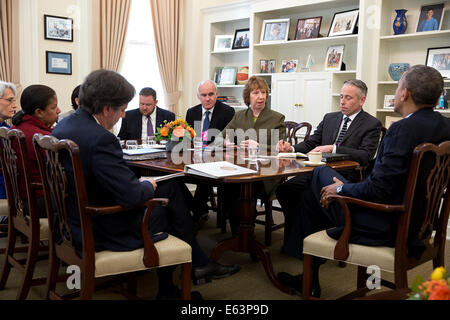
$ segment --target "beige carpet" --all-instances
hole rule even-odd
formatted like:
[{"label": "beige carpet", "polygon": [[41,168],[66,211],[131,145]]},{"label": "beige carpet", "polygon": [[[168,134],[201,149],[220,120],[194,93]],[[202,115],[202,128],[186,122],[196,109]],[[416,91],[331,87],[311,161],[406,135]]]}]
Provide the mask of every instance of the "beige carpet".
[{"label": "beige carpet", "polygon": [[[288,295],[280,291],[273,286],[267,277],[262,264],[253,262],[248,254],[230,252],[226,252],[220,261],[222,263],[238,263],[242,268],[239,272],[231,277],[192,287],[192,290],[197,290],[203,295],[204,299],[213,300],[297,300],[301,299],[299,295]],[[356,267],[349,265],[341,269],[336,262],[329,261],[320,268],[320,278],[322,290],[322,298],[327,299],[335,299],[353,290],[356,286]],[[282,271],[299,274],[302,270],[302,262],[294,258],[281,254],[280,250],[283,234],[283,229],[273,232],[272,245],[270,249],[274,269],[276,273]],[[215,228],[215,215],[210,213],[210,219],[201,231],[198,238],[201,245],[208,254],[219,240],[229,237],[229,234],[221,234],[219,229]],[[145,299],[153,299],[156,295],[156,272],[152,270],[138,276],[138,295]],[[18,272],[13,270],[4,290],[0,291],[0,300],[15,299],[17,289],[20,279]],[[433,270],[430,262],[408,272],[408,278],[410,285],[418,274],[427,279]],[[98,291],[94,296],[95,299],[101,299],[105,300],[114,299],[123,300],[123,296],[111,289]],[[44,298],[44,285],[31,288],[28,299],[40,300]],[[38,263],[36,274],[40,276],[45,276],[47,269],[46,260]],[[257,224],[256,229],[256,236],[262,243],[264,238],[263,227]],[[446,247],[446,265],[449,266],[450,258],[450,241]],[[382,276],[389,280],[393,280],[393,275],[388,273],[382,273]],[[0,262],[3,266],[3,256],[0,256]],[[0,239],[1,245],[4,245],[4,239]],[[276,220],[281,219],[277,215]],[[177,272],[174,279],[177,279]]]}]

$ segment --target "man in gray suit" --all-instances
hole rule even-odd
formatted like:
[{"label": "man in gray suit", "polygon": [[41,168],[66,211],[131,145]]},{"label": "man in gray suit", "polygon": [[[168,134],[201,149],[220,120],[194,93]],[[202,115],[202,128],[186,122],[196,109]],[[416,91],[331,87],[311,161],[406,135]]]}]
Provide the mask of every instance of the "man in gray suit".
[{"label": "man in gray suit", "polygon": [[[351,160],[357,161],[362,166],[366,166],[375,155],[378,145],[381,127],[380,121],[361,109],[367,96],[367,87],[362,80],[347,80],[341,90],[340,106],[341,111],[326,114],[310,139],[293,146],[284,141],[279,141],[277,147],[280,152],[298,152],[307,153],[311,151],[348,154]],[[277,198],[281,205],[285,216],[284,245],[283,251],[287,254],[300,258],[302,253],[298,251],[298,238],[296,232],[297,226],[293,225],[292,218],[300,204],[298,195],[310,186],[311,175],[301,175],[293,178],[279,186],[276,192]],[[340,172],[349,180],[355,182],[360,178],[357,170],[348,170]]]}]

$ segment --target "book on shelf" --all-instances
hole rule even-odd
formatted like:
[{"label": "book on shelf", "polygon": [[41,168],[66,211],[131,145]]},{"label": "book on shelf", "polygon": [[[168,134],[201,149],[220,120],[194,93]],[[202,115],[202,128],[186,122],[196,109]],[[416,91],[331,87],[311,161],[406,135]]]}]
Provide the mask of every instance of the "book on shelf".
[{"label": "book on shelf", "polygon": [[253,174],[257,173],[257,171],[242,167],[226,161],[220,161],[216,162],[199,163],[195,164],[185,165],[184,172],[195,175],[203,176],[216,179],[219,178],[234,176]]}]

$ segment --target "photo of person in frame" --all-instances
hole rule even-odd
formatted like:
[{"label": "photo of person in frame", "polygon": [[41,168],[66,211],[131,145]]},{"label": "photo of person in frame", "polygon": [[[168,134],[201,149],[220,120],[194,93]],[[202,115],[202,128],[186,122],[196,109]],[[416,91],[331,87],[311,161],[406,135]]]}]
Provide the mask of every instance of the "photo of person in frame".
[{"label": "photo of person in frame", "polygon": [[439,30],[441,20],[443,15],[444,3],[422,6],[420,13],[419,19],[416,32],[420,32],[429,31]]},{"label": "photo of person in frame", "polygon": [[286,36],[287,30],[286,31],[287,24],[285,23],[268,23],[266,26],[264,39],[265,41],[280,40],[284,40]]}]

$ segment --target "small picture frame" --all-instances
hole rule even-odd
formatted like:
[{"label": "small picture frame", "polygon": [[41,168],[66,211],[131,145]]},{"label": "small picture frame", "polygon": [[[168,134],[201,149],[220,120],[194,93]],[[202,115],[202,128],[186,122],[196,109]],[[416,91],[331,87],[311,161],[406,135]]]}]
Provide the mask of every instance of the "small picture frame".
[{"label": "small picture frame", "polygon": [[394,105],[395,95],[385,95],[384,97],[384,101],[383,108],[386,109],[394,109]]},{"label": "small picture frame", "polygon": [[267,43],[284,42],[288,40],[288,36],[289,30],[290,19],[273,19],[271,20],[264,20],[263,23],[261,32],[260,43]]},{"label": "small picture frame", "polygon": [[249,48],[249,34],[250,36],[249,28],[244,28],[246,29],[239,29],[235,30],[235,34],[234,36],[232,48],[233,50],[238,49],[244,49]]},{"label": "small picture frame", "polygon": [[450,78],[450,47],[440,47],[436,48],[428,48],[427,50],[426,65],[434,68],[440,72],[442,76],[446,78]]},{"label": "small picture frame", "polygon": [[281,72],[283,73],[296,72],[298,63],[298,60],[282,60]]},{"label": "small picture frame", "polygon": [[306,69],[310,70],[315,63],[315,61],[312,55],[310,53],[307,58],[307,60],[305,65],[305,69]]},{"label": "small picture frame", "polygon": [[72,73],[72,53],[57,52],[51,51],[46,51],[46,73],[52,74],[56,74],[71,75]]},{"label": "small picture frame", "polygon": [[233,35],[216,35],[215,38],[214,48],[214,52],[222,52],[231,51],[233,40]]},{"label": "small picture frame", "polygon": [[215,70],[213,78],[214,78],[214,82],[219,85],[235,85],[236,81],[236,77],[238,68],[236,67],[216,67]]},{"label": "small picture frame", "polygon": [[417,32],[431,31],[440,30],[443,15],[444,11],[444,3],[437,3],[439,4],[425,5],[421,7],[421,8],[417,26],[416,31]]},{"label": "small picture frame", "polygon": [[347,11],[335,13],[328,33],[328,37],[333,37],[338,36],[349,35],[355,33],[359,15],[359,9],[356,9]]},{"label": "small picture frame", "polygon": [[44,15],[44,33],[45,39],[50,40],[66,41],[73,42],[73,18],[55,16],[49,15]]},{"label": "small picture frame", "polygon": [[275,73],[276,61],[273,59],[268,60],[264,59],[260,60],[260,73]]},{"label": "small picture frame", "polygon": [[332,46],[328,47],[325,62],[325,70],[330,71],[340,71],[342,66],[343,57],[344,51],[344,45],[335,45],[337,46]]},{"label": "small picture frame", "polygon": [[297,22],[296,30],[294,39],[296,40],[309,39],[318,38],[322,19],[322,16],[318,17],[299,19]]}]

